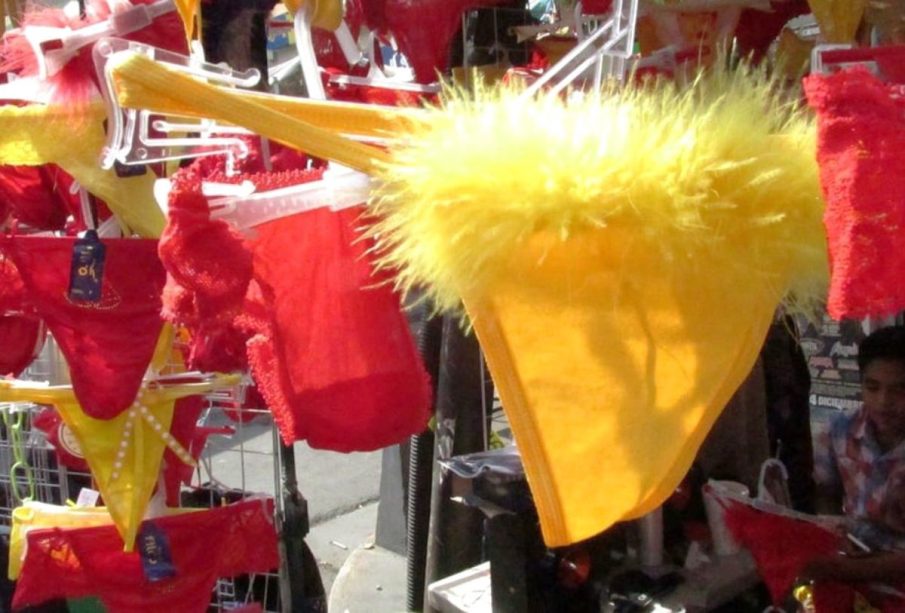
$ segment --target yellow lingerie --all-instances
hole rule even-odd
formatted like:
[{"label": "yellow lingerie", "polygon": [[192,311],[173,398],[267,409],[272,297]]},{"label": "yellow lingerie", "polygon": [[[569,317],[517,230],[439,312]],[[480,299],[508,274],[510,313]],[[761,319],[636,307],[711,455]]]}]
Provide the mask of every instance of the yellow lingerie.
[{"label": "yellow lingerie", "polygon": [[76,112],[58,105],[0,106],[0,164],[35,166],[52,163],[60,166],[90,192],[104,201],[122,224],[135,233],[145,237],[158,237],[162,231],[165,223],[164,215],[155,202],[153,196],[154,174],[149,172],[138,177],[119,178],[114,171],[99,168],[98,159],[105,141],[103,127],[104,113],[103,106],[98,103],[88,105]]},{"label": "yellow lingerie", "polygon": [[303,101],[275,96],[256,94],[218,87],[178,72],[148,58],[135,54],[123,54],[113,58],[112,72],[118,99],[126,108],[140,108],[157,112],[206,117],[246,128],[256,133],[321,158],[333,161],[372,174],[379,163],[389,160],[383,149],[353,141],[339,133],[395,138],[423,120],[423,115],[416,109],[396,109],[368,108],[363,105]]},{"label": "yellow lingerie", "polygon": [[175,401],[183,397],[207,393],[215,389],[235,385],[239,377],[223,375],[210,382],[167,386],[147,385],[142,388],[132,406],[115,418],[107,420],[94,419],[84,413],[69,386],[43,387],[25,382],[0,381],[0,402],[30,402],[54,405],[78,441],[112,519],[123,538],[126,550],[131,550],[141,521],[157,482],[164,450],[169,446],[183,462],[193,464],[192,458],[169,434]]}]

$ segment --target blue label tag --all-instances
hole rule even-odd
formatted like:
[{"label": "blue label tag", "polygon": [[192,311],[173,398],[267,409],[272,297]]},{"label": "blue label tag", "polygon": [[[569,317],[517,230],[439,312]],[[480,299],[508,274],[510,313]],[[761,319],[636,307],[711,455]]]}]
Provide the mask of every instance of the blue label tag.
[{"label": "blue label tag", "polygon": [[148,581],[155,582],[176,576],[176,569],[173,564],[168,539],[159,527],[151,521],[144,521],[139,533],[137,545],[144,573]]},{"label": "blue label tag", "polygon": [[103,271],[105,258],[105,247],[94,230],[89,230],[74,243],[71,267],[69,289],[69,299],[76,302],[90,302],[95,303],[101,301]]}]

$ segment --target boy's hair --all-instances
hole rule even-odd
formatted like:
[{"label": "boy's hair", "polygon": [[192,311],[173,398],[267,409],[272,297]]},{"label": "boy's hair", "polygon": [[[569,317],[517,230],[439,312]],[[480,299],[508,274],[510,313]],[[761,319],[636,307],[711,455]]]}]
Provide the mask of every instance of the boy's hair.
[{"label": "boy's hair", "polygon": [[862,375],[869,364],[875,360],[880,359],[900,362],[905,364],[905,326],[891,326],[877,330],[865,338],[860,344],[857,360],[860,371]]}]

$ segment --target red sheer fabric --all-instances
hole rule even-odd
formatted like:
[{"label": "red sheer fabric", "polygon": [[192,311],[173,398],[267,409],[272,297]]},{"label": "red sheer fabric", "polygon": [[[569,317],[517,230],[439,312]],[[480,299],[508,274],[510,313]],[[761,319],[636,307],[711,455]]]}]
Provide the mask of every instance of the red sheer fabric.
[{"label": "red sheer fabric", "polygon": [[831,260],[831,281],[828,300],[828,312],[836,319],[888,315],[905,309],[905,258],[902,254],[901,237],[905,229],[905,130],[902,119],[905,108],[900,86],[887,85],[862,68],[826,75],[812,75],[803,80],[809,104],[816,110],[818,118],[818,157],[822,187],[827,206],[824,218]]},{"label": "red sheer fabric", "polygon": [[757,564],[761,576],[768,588],[774,603],[779,604],[790,594],[796,579],[808,563],[816,558],[836,553],[842,547],[842,537],[817,525],[803,520],[762,511],[741,503],[727,502],[725,516],[726,524],[737,541],[751,552]]},{"label": "red sheer fabric", "polygon": [[369,450],[389,445],[424,429],[429,418],[430,388],[400,308],[398,298],[387,281],[376,276],[366,252],[369,245],[355,228],[362,209],[354,208],[336,212],[320,209],[276,220],[258,227],[258,236],[253,240],[255,276],[271,314],[269,325],[259,330],[249,345],[249,357],[255,379],[276,420],[285,441],[305,439],[314,447],[343,451]]},{"label": "red sheer fabric", "polygon": [[[170,432],[178,443],[197,461],[202,451],[210,429],[198,427],[198,421],[204,409],[207,405],[207,401],[201,396],[187,396],[176,401],[170,428]],[[167,504],[174,507],[179,506],[180,502],[179,498],[180,486],[183,484],[190,485],[194,470],[192,466],[182,462],[169,446],[165,449],[162,469],[165,487]]]},{"label": "red sheer fabric", "polygon": [[3,350],[0,354],[0,376],[18,376],[34,361],[43,346],[45,335],[45,329],[43,323],[36,317],[32,315],[0,315],[0,339],[3,339]]},{"label": "red sheer fabric", "polygon": [[[246,353],[259,390],[274,415],[284,441],[306,440],[314,447],[343,451],[368,451],[396,442],[426,427],[430,402],[429,386],[395,294],[385,279],[375,278],[367,251],[369,245],[354,228],[361,209],[333,212],[325,208],[272,221],[255,229],[255,236],[246,241],[222,222],[209,220],[201,193],[201,178],[195,167],[178,174],[170,194],[171,221],[161,240],[160,253],[174,284],[186,292],[169,291],[167,297],[180,296],[166,306],[169,317],[200,329],[196,309],[210,309],[218,328],[206,331],[208,342],[219,334],[231,339],[247,338]],[[300,176],[291,174],[267,177],[252,175],[247,178],[268,189],[289,185]],[[237,261],[239,265],[220,268],[216,261],[220,256]],[[216,239],[194,240],[206,227]],[[181,214],[184,209],[195,212],[190,216]],[[226,286],[231,291],[215,291]]]},{"label": "red sheer fabric", "polygon": [[46,323],[69,364],[74,391],[84,411],[92,417],[102,419],[114,417],[133,402],[151,358],[162,327],[160,295],[166,276],[156,253],[156,241],[133,239],[104,240],[106,255],[102,283],[102,297],[99,303],[80,303],[69,300],[68,291],[74,238],[28,237],[4,237],[1,248],[12,258],[22,275],[29,299]]},{"label": "red sheer fabric", "polygon": [[28,303],[25,286],[14,263],[6,257],[0,257],[0,336],[3,340],[3,351],[0,355],[0,376],[5,375],[17,376],[27,368],[39,353],[45,338],[45,327],[32,306]]},{"label": "red sheer fabric", "polygon": [[13,609],[36,605],[51,599],[98,596],[109,613],[159,613],[163,611],[189,613],[206,611],[217,578],[249,573],[270,572],[279,565],[276,532],[272,521],[273,501],[249,500],[229,506],[156,519],[152,522],[166,536],[176,573],[174,577],[151,582],[145,578],[139,551],[128,553],[122,551],[122,540],[113,526],[66,529],[32,530],[27,535],[27,551],[13,600]]},{"label": "red sheer fabric", "polygon": [[54,166],[24,167],[19,166],[1,166],[0,171],[0,202],[5,202],[14,218],[21,223],[37,229],[46,230],[62,230],[65,226],[68,214],[77,207],[77,200],[68,192],[73,180],[58,168]]}]

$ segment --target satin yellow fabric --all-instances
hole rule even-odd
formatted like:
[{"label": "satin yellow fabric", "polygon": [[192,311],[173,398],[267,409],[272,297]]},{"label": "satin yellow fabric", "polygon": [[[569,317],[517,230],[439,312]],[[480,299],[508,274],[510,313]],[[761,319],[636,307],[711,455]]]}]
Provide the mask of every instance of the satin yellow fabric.
[{"label": "satin yellow fabric", "polygon": [[655,246],[610,229],[580,233],[563,242],[553,236],[537,236],[512,257],[508,276],[485,295],[465,296],[465,303],[513,429],[538,511],[546,544],[559,547],[591,537],[616,522],[639,517],[663,503],[690,466],[703,439],[729,398],[753,366],[780,296],[752,279],[750,286],[728,288],[712,276],[693,270],[668,276]]},{"label": "satin yellow fabric", "polygon": [[103,128],[104,111],[100,103],[90,105],[76,113],[60,106],[31,105],[26,107],[0,106],[0,164],[35,166],[51,163],[59,165],[89,191],[104,201],[127,229],[144,237],[158,237],[163,229],[166,219],[153,198],[154,175],[149,172],[141,176],[120,179],[113,170],[103,170],[97,165],[105,140]]},{"label": "satin yellow fabric", "polygon": [[[276,97],[251,94],[214,86],[178,72],[137,54],[124,55],[116,58],[112,71],[119,101],[125,107],[206,117],[246,128],[256,133],[321,158],[337,162],[364,172],[373,172],[378,164],[388,159],[387,154],[379,148],[353,141],[339,133],[370,134],[377,136],[397,135],[406,128],[406,121],[419,121],[417,111],[385,111],[381,109],[369,109],[333,103],[313,104]],[[307,119],[288,114],[295,111]],[[315,125],[316,121],[329,127]]]},{"label": "satin yellow fabric", "polygon": [[[70,386],[42,387],[22,382],[12,383],[0,380],[0,402],[32,402],[54,405],[78,441],[99,490],[115,525],[123,538],[125,549],[131,552],[137,532],[157,483],[163,454],[168,445],[164,437],[168,436],[175,401],[182,397],[206,393],[215,389],[237,384],[239,378],[235,376],[221,376],[210,382],[169,386],[145,387],[140,391],[135,404],[115,418],[107,420],[93,419],[82,410]],[[146,407],[146,414],[140,407]]]},{"label": "satin yellow fabric", "polygon": [[294,13],[301,9],[310,10],[310,22],[312,26],[328,30],[335,30],[340,26],[343,16],[343,7],[342,0],[284,0],[285,7]]}]

